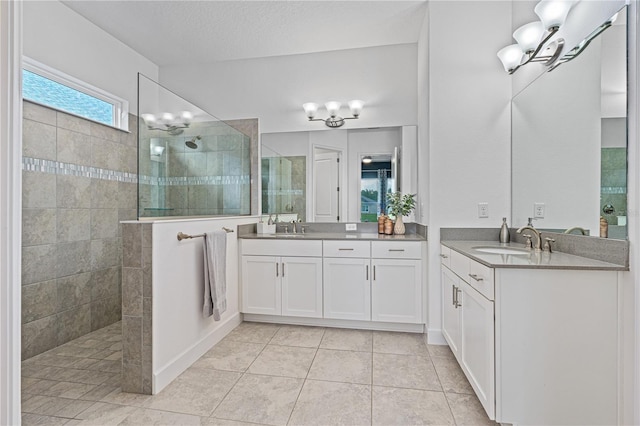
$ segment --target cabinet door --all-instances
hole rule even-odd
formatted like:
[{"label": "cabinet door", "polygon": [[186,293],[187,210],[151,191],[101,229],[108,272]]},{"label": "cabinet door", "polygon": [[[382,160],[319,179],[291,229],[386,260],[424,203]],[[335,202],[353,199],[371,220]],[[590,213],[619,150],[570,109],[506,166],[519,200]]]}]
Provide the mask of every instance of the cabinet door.
[{"label": "cabinet door", "polygon": [[277,315],[281,315],[281,284],[279,266],[279,262],[280,258],[268,256],[242,256],[242,312],[247,313]]},{"label": "cabinet door", "polygon": [[460,301],[462,314],[461,320],[462,330],[462,354],[460,360],[463,369],[490,419],[495,419],[495,397],[494,334],[494,303],[486,298],[461,279],[462,296]]},{"label": "cabinet door", "polygon": [[456,298],[456,293],[460,286],[459,279],[452,271],[445,267],[441,268],[442,274],[441,278],[442,292],[442,333],[448,343],[450,348],[458,359],[460,354],[461,325],[460,323],[461,311],[457,306],[455,302]]},{"label": "cabinet door", "polygon": [[372,320],[377,321],[405,323],[422,323],[422,305],[421,301],[422,295],[422,273],[420,260],[382,259],[372,259],[371,296],[372,304]]},{"label": "cabinet door", "polygon": [[308,257],[282,257],[281,262],[282,296],[282,315],[289,316],[309,317],[322,318],[322,258]]},{"label": "cabinet door", "polygon": [[323,290],[324,300],[324,318],[360,320],[371,320],[370,265],[369,259],[347,258],[324,258],[323,262],[324,270]]}]

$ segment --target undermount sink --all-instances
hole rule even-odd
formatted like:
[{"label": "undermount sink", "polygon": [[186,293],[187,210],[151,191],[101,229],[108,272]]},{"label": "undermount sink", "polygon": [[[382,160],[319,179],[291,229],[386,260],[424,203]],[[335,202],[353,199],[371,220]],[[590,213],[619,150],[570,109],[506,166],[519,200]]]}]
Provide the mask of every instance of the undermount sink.
[{"label": "undermount sink", "polygon": [[503,254],[522,255],[526,255],[530,253],[530,250],[522,248],[506,247],[479,246],[477,247],[473,247],[474,250],[479,251],[484,253],[495,254]]}]

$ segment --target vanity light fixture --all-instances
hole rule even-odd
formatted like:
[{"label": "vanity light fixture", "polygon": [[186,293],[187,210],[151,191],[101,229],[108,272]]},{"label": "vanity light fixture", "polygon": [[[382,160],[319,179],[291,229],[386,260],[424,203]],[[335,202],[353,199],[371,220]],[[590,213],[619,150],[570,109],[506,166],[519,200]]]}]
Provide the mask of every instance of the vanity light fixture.
[{"label": "vanity light fixture", "polygon": [[358,119],[364,105],[364,102],[360,100],[352,100],[347,103],[353,116],[354,117],[342,117],[338,116],[341,105],[341,103],[337,101],[332,101],[325,103],[325,107],[330,116],[328,119],[315,118],[319,106],[315,103],[306,103],[302,105],[309,121],[323,121],[329,127],[336,128],[344,125],[344,120],[351,119]]},{"label": "vanity light fixture", "polygon": [[148,130],[157,130],[164,131],[174,136],[183,133],[185,128],[188,128],[193,118],[193,114],[188,111],[182,111],[177,116],[169,112],[162,113],[157,116],[150,113],[140,114],[145,123]]},{"label": "vanity light fixture", "polygon": [[575,0],[541,0],[534,9],[540,20],[520,27],[512,34],[517,43],[508,46],[500,50],[497,54],[507,72],[511,75],[522,66],[530,62],[542,62],[546,65],[550,65],[558,59],[564,45],[564,39],[555,40],[547,44],[553,35],[556,34],[565,21],[570,10],[576,2]]}]

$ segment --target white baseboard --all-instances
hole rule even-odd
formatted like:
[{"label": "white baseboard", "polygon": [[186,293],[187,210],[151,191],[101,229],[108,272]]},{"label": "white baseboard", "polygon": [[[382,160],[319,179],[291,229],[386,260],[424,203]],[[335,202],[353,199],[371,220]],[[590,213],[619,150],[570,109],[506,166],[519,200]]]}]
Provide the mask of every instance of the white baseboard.
[{"label": "white baseboard", "polygon": [[443,335],[441,329],[428,329],[427,334],[427,342],[428,344],[437,345],[448,345],[448,344]]},{"label": "white baseboard", "polygon": [[346,320],[332,319],[295,317],[257,314],[249,314],[245,313],[243,316],[245,321],[285,324],[298,325],[319,326],[341,328],[387,331],[394,331],[418,333],[424,333],[425,325],[421,324],[393,323],[369,321]]},{"label": "white baseboard", "polygon": [[156,394],[169,384],[204,354],[242,322],[242,317],[240,313],[236,314],[228,318],[221,324],[171,361],[159,371],[153,373],[153,379],[152,394]]}]

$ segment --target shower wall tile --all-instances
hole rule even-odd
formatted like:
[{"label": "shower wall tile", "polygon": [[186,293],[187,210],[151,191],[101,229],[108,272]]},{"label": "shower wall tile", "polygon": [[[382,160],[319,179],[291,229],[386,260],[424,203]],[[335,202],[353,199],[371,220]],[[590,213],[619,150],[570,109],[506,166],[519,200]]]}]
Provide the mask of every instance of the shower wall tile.
[{"label": "shower wall tile", "polygon": [[90,219],[91,211],[88,209],[57,209],[57,242],[63,242],[90,240]]},{"label": "shower wall tile", "polygon": [[105,125],[93,122],[89,122],[90,128],[90,132],[91,136],[115,142],[120,142],[121,135],[122,131]]},{"label": "shower wall tile", "polygon": [[57,327],[57,339],[59,345],[82,336],[91,332],[91,312],[89,303],[63,312],[56,315]]},{"label": "shower wall tile", "polygon": [[52,160],[56,160],[56,127],[51,125],[29,120],[23,120],[23,155],[29,157]]},{"label": "shower wall tile", "polygon": [[113,298],[119,296],[121,284],[121,267],[113,267],[92,272],[91,285],[91,290],[90,299],[94,301],[105,298]]},{"label": "shower wall tile", "polygon": [[121,387],[123,392],[136,393],[143,393],[142,376],[142,365],[135,363],[123,362],[123,375]]},{"label": "shower wall tile", "polygon": [[91,271],[91,241],[87,240],[83,241],[77,241],[62,243],[58,243],[56,246],[56,254],[57,276],[59,278]]},{"label": "shower wall tile", "polygon": [[23,118],[55,126],[56,124],[56,111],[46,107],[26,101],[23,104]]},{"label": "shower wall tile", "polygon": [[22,325],[22,343],[21,347],[22,353],[22,360],[24,360],[51,349],[57,346],[57,324],[55,316],[51,315]]},{"label": "shower wall tile", "polygon": [[119,297],[114,297],[101,299],[91,302],[91,330],[94,331],[114,323],[121,320],[121,298]]},{"label": "shower wall tile", "polygon": [[124,267],[122,270],[122,311],[123,315],[134,316],[141,317],[143,312],[143,272],[141,268],[132,268]]},{"label": "shower wall tile", "polygon": [[133,316],[122,315],[123,335],[123,362],[126,362],[134,364],[141,364],[142,348],[142,318],[139,316]]},{"label": "shower wall tile", "polygon": [[114,208],[109,209],[91,209],[91,239],[116,238],[118,237],[118,209]]},{"label": "shower wall tile", "polygon": [[142,227],[138,224],[123,224],[123,233],[122,237],[123,245],[123,267],[135,267],[139,268],[142,267]]},{"label": "shower wall tile", "polygon": [[[25,101],[24,105],[25,151],[25,166],[34,171],[23,171],[23,310],[23,358],[27,358],[62,344],[67,340],[111,324],[120,320],[122,311],[120,220],[137,219],[137,184],[118,181],[126,169],[135,172],[137,160],[137,127],[131,132],[124,132]],[[110,149],[111,158],[104,156],[102,165],[117,167],[106,168],[92,162],[92,142],[98,141],[103,154]],[[97,167],[101,172],[88,175],[89,170],[81,167]],[[130,115],[130,122],[136,123],[135,115]],[[51,155],[51,148],[55,148],[55,159]],[[51,163],[38,163],[37,158]]]},{"label": "shower wall tile", "polygon": [[58,301],[57,312],[59,312],[83,305],[88,304],[91,300],[91,272],[87,272],[57,279],[57,299]]},{"label": "shower wall tile", "polygon": [[56,280],[51,280],[22,286],[22,299],[24,302],[22,305],[22,322],[26,323],[55,314],[57,307],[57,303],[58,298]]},{"label": "shower wall tile", "polygon": [[23,226],[22,237],[22,242],[23,246],[39,245],[46,244],[51,244],[56,242],[56,209],[22,209],[22,222]]},{"label": "shower wall tile", "polygon": [[57,187],[56,191],[58,208],[90,208],[92,195],[91,188],[91,183],[92,179],[85,177],[62,175],[56,175],[56,183]]},{"label": "shower wall tile", "polygon": [[91,195],[90,208],[111,208],[118,205],[118,186],[119,182],[99,179],[92,179],[91,184]]},{"label": "shower wall tile", "polygon": [[56,180],[54,175],[39,172],[23,171],[22,174],[22,208],[56,208]]},{"label": "shower wall tile", "polygon": [[120,241],[117,237],[108,239],[92,240],[90,252],[91,254],[91,266],[93,270],[109,268],[110,267],[119,266],[120,254],[119,256],[120,246]]},{"label": "shower wall tile", "polygon": [[91,166],[91,151],[90,136],[84,134],[60,128],[57,131],[57,161],[73,164]]},{"label": "shower wall tile", "polygon": [[116,142],[109,141],[104,139],[100,139],[95,137],[91,137],[91,158],[92,164],[96,167],[112,170],[116,170],[121,171],[120,160],[121,155],[120,152],[122,145]]},{"label": "shower wall tile", "polygon": [[89,135],[91,134],[90,129],[90,121],[71,115],[57,111],[57,127],[62,128]]},{"label": "shower wall tile", "polygon": [[22,284],[25,285],[50,280],[57,278],[56,273],[57,247],[54,243],[47,245],[43,245],[24,247],[22,249]]}]

